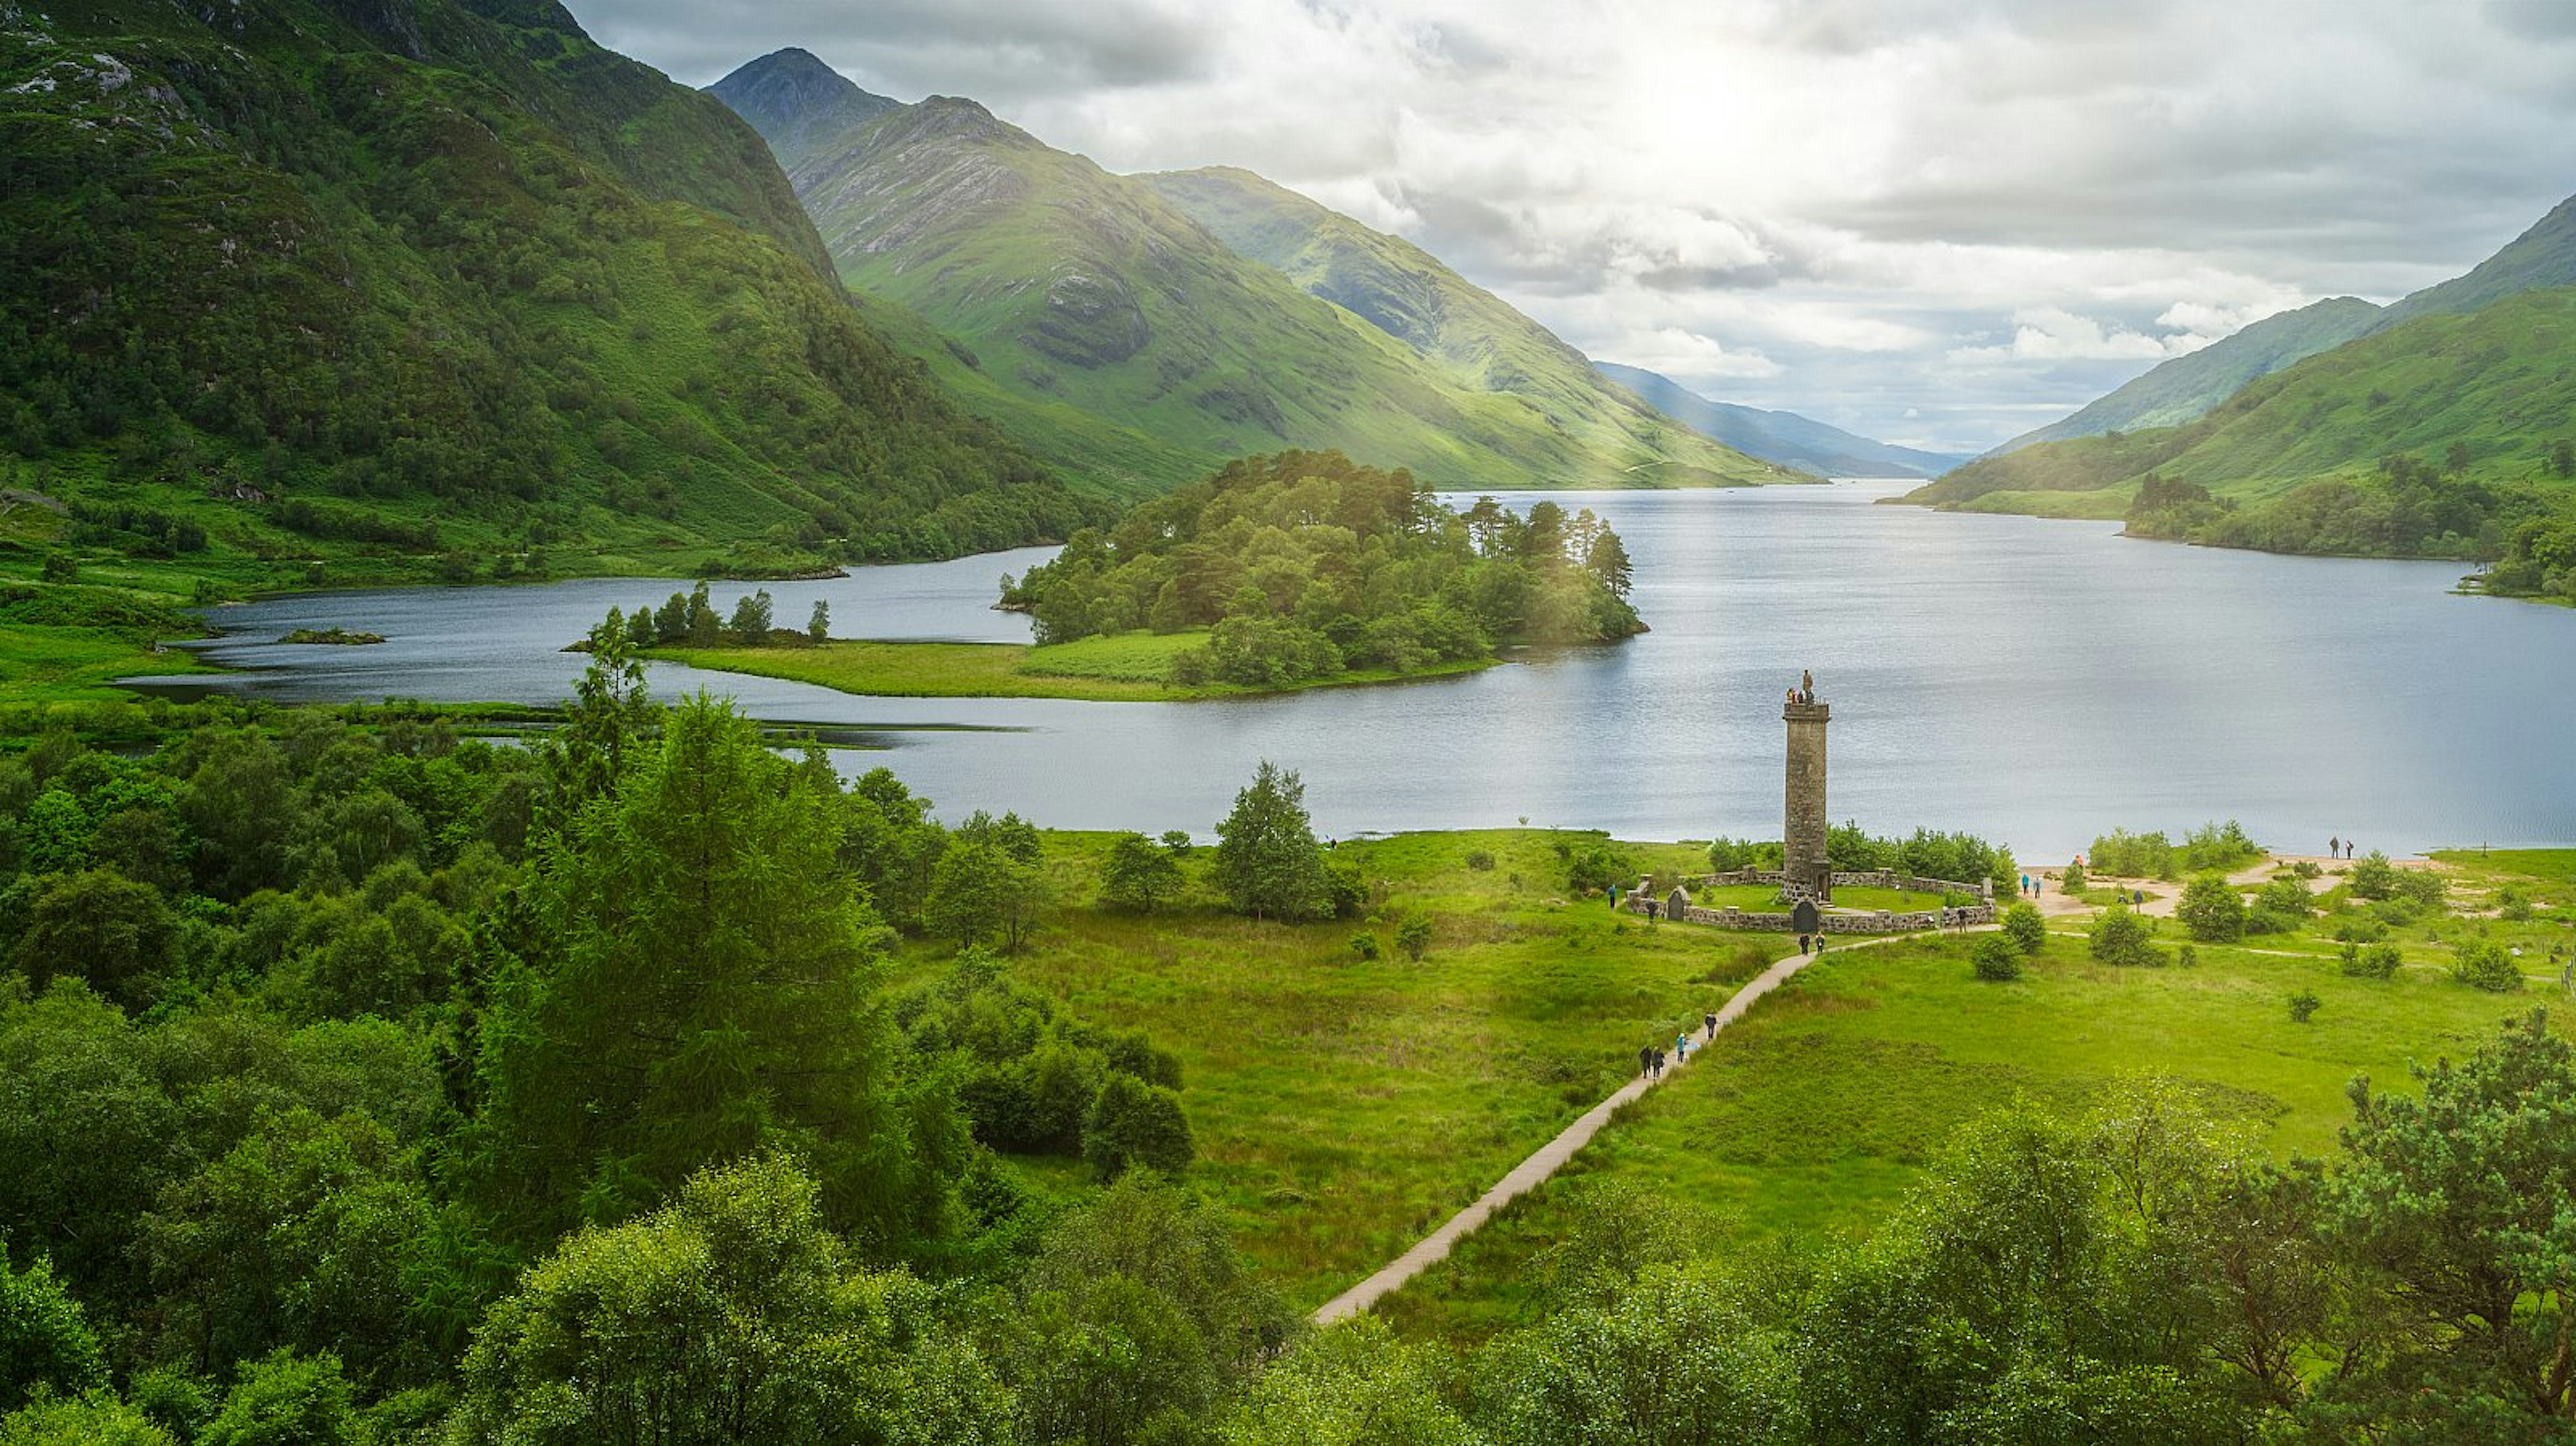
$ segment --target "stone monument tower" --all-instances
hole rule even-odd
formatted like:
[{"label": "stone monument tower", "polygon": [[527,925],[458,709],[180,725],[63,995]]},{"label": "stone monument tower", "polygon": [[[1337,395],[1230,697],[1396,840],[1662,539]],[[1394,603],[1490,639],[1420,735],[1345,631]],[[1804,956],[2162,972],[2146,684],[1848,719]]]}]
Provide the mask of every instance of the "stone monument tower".
[{"label": "stone monument tower", "polygon": [[1792,895],[1802,891],[1820,903],[1830,900],[1830,867],[1827,856],[1828,816],[1826,790],[1828,705],[1816,699],[1811,673],[1805,673],[1800,687],[1790,691],[1782,713],[1787,726],[1783,881]]}]

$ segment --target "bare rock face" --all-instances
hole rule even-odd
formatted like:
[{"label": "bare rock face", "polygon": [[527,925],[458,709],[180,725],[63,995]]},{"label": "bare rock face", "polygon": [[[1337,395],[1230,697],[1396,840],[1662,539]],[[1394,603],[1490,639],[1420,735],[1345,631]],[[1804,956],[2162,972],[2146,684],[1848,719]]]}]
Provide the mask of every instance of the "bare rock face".
[{"label": "bare rock face", "polygon": [[1123,362],[1143,350],[1153,336],[1149,323],[1126,284],[1117,277],[1061,268],[1046,288],[1043,314],[1024,338],[1032,348],[1066,365],[1097,367]]}]

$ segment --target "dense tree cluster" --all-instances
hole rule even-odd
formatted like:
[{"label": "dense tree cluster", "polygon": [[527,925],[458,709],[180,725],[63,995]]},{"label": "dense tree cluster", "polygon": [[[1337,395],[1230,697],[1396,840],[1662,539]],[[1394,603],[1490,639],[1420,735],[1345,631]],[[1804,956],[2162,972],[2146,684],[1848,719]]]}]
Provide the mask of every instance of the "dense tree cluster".
[{"label": "dense tree cluster", "polygon": [[2274,498],[2250,503],[2215,497],[2200,484],[2146,475],[2126,517],[2130,535],[2288,553],[2390,557],[2439,557],[2478,562],[2514,556],[2518,540],[2522,560],[2490,589],[2506,595],[2548,594],[2552,561],[2529,567],[2530,548],[2567,527],[2564,497],[2537,484],[2488,481],[2471,477],[2457,454],[2438,465],[2407,454],[2392,454],[2371,471],[2311,481]]},{"label": "dense tree cluster", "polygon": [[1827,853],[1831,868],[1840,871],[1896,870],[1919,877],[1971,884],[1984,880],[1993,881],[1999,893],[2010,894],[2018,888],[2018,869],[2008,848],[1969,834],[1919,828],[1906,838],[1872,836],[1853,820],[1828,829]]},{"label": "dense tree cluster", "polygon": [[2260,860],[2263,852],[2234,819],[2222,823],[2212,821],[2186,833],[2179,845],[2162,831],[2138,832],[2116,829],[2095,838],[2086,856],[2093,872],[2121,877],[2172,880],[2181,872],[2230,871]]},{"label": "dense tree cluster", "polygon": [[[989,1149],[1075,1155],[1161,1218],[1159,1243],[1193,1250],[1195,1206],[1150,1180],[1185,1170],[1194,1154],[1175,1061],[1136,1032],[1095,1029],[971,955],[949,979],[894,997],[883,980],[887,928],[925,929],[940,864],[976,852],[1036,863],[1036,830],[979,814],[950,831],[881,770],[846,789],[821,757],[784,758],[723,702],[653,706],[622,635],[604,627],[563,727],[528,749],[458,738],[449,719],[388,710],[197,709],[196,726],[130,756],[47,733],[0,767],[0,1235],[0,1414],[0,1441],[424,1441],[445,1423],[475,1439],[653,1439],[673,1421],[762,1420],[788,1440],[841,1441],[860,1418],[913,1422],[892,1439],[944,1440],[931,1421],[1013,1421],[1012,1391],[1086,1390],[1075,1356],[1145,1331],[1170,1364],[1194,1351],[1160,1315],[1166,1281],[1093,1280],[1042,1329],[976,1354],[949,1292],[1008,1298],[1053,1249],[1097,1246],[1035,1202]],[[608,1324],[694,1345],[702,1372],[627,1341],[599,1359],[573,1338]],[[1240,1280],[1202,1349],[1237,1362],[1243,1343],[1224,1310],[1277,1311]],[[866,1401],[800,1397],[814,1381],[869,1383]],[[874,1374],[957,1369],[955,1392]]]},{"label": "dense tree cluster", "polygon": [[1443,662],[1489,657],[1503,643],[1585,643],[1629,636],[1643,627],[1626,600],[1631,571],[1623,543],[1587,509],[1570,517],[1556,503],[1541,501],[1520,517],[1486,497],[1463,513],[1446,507],[1406,473],[1360,466],[1336,453],[1287,452],[1233,462],[1210,478],[1136,509],[1114,528],[1078,531],[1058,557],[1005,584],[1005,602],[1032,612],[1041,644],[1144,629],[1163,634],[1210,628],[1210,641],[1178,664],[1181,680],[1273,685],[1363,668],[1405,672]]},{"label": "dense tree cluster", "polygon": [[2543,597],[2565,602],[2576,602],[2576,502],[2562,504],[2553,511],[2523,520],[2509,535],[2500,556],[2483,580],[2484,589],[2493,595],[2520,597]]}]

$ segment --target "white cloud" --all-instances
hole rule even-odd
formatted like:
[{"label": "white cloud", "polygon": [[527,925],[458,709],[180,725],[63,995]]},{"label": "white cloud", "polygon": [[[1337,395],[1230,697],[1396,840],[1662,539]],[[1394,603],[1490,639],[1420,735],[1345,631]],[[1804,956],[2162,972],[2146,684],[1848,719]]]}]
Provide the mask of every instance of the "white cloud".
[{"label": "white cloud", "polygon": [[[2197,347],[2116,327],[2106,327],[2095,319],[2052,307],[2043,307],[2015,315],[2015,331],[2009,344],[1955,348],[1947,354],[1956,362],[2106,360],[2161,360]],[[2192,338],[2201,345],[2206,339]]]},{"label": "white cloud", "polygon": [[1716,339],[1682,329],[1669,327],[1633,334],[1605,348],[1600,355],[1688,382],[1769,378],[1782,374],[1780,365],[1758,351],[1732,350]]}]

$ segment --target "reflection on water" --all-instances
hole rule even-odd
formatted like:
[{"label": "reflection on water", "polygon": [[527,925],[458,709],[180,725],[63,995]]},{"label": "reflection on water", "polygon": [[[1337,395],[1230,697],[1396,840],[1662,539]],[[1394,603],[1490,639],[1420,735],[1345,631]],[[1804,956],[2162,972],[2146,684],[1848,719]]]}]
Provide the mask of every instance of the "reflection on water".
[{"label": "reflection on water", "polygon": [[[2447,844],[2576,843],[2576,753],[2563,742],[2576,700],[2576,611],[2446,595],[2458,568],[2442,564],[2286,558],[2117,540],[2114,524],[1941,514],[1872,504],[1889,485],[1555,496],[1604,514],[1627,540],[1650,635],[1440,682],[1187,704],[854,698],[814,687],[654,665],[656,692],[729,691],[757,716],[855,728],[890,751],[841,755],[851,768],[887,764],[954,818],[975,807],[1014,808],[1050,826],[1209,830],[1260,757],[1302,770],[1319,828],[1330,833],[1532,823],[1604,828],[1629,837],[1778,836],[1782,763],[1778,698],[1804,667],[1833,706],[1831,806],[1878,831],[1962,827],[2011,842],[2028,857],[2062,858],[2112,826],[2177,828],[2232,815],[2269,843],[2315,849],[2330,833],[2399,852]],[[558,650],[608,610],[666,598],[671,580],[590,580],[552,585],[309,595],[219,610],[209,660],[260,671],[225,685],[277,699],[558,700],[582,661]],[[1022,641],[1027,620],[990,609],[996,578],[1047,555],[1033,550],[769,587],[780,619],[799,622],[821,597],[840,636]],[[273,640],[295,627],[334,625],[386,634],[381,647],[282,646]],[[720,612],[745,587],[717,585]]]}]

